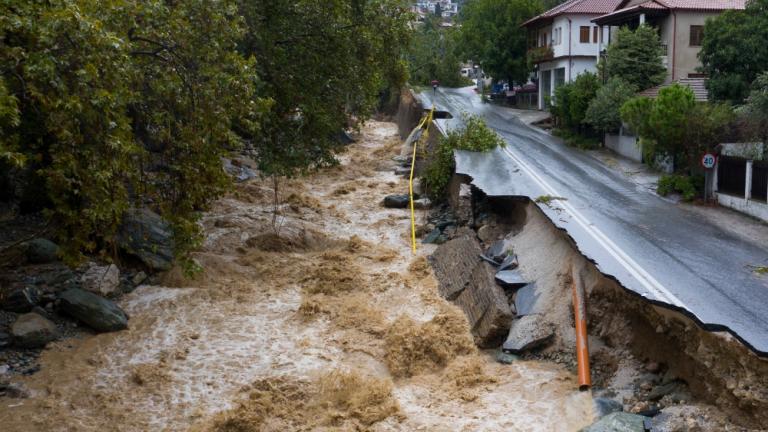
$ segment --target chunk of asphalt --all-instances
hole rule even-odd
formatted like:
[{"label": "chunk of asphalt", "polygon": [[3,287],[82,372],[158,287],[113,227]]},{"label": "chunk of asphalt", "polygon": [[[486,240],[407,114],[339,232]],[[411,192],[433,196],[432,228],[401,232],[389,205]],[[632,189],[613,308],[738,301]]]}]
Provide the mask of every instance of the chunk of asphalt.
[{"label": "chunk of asphalt", "polygon": [[496,282],[500,285],[505,288],[521,288],[529,284],[531,281],[526,280],[518,270],[504,270],[496,273],[495,278]]},{"label": "chunk of asphalt", "polygon": [[440,229],[436,228],[435,227],[421,242],[425,244],[436,243],[441,234],[441,233]]},{"label": "chunk of asphalt", "polygon": [[529,284],[518,290],[515,296],[515,306],[518,316],[523,316],[537,313],[536,305],[539,295],[536,291],[536,287],[535,283],[529,283]]},{"label": "chunk of asphalt", "polygon": [[493,243],[488,249],[485,254],[488,257],[497,263],[501,263],[505,258],[507,256],[505,247],[505,243],[502,239]]},{"label": "chunk of asphalt", "polygon": [[540,315],[528,315],[513,321],[507,338],[502,347],[502,351],[513,354],[519,354],[532,349],[540,347],[547,344],[552,338],[554,334],[554,328],[553,324],[547,321]]},{"label": "chunk of asphalt", "polygon": [[479,257],[483,260],[493,265],[493,266],[497,266],[500,264],[488,257],[483,254],[479,254]]},{"label": "chunk of asphalt", "polygon": [[519,265],[516,255],[512,254],[513,255],[507,255],[504,259],[499,266],[499,271],[510,270],[512,270],[518,267]]}]

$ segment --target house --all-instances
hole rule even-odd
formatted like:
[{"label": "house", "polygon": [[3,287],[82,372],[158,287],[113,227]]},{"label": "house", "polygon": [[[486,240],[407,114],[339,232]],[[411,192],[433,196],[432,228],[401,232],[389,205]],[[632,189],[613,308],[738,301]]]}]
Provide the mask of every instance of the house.
[{"label": "house", "polygon": [[[681,79],[702,77],[698,70],[701,65],[698,56],[702,43],[704,26],[706,19],[717,15],[728,9],[745,9],[745,0],[622,0],[616,10],[590,20],[599,26],[598,33],[603,34],[604,29],[625,26],[633,29],[642,24],[651,25],[658,30],[664,54],[662,60],[668,71],[665,82],[669,83]],[[601,41],[601,46],[607,46],[611,41],[613,31],[607,31],[608,41]]]},{"label": "house", "polygon": [[574,79],[581,73],[597,71],[596,67],[601,51],[600,41],[607,40],[610,28],[606,27],[602,30],[591,21],[595,18],[612,12],[621,4],[623,0],[569,0],[523,23],[528,31],[529,56],[534,64],[536,77],[538,81],[538,109],[545,109],[547,101],[554,93],[555,88]]}]

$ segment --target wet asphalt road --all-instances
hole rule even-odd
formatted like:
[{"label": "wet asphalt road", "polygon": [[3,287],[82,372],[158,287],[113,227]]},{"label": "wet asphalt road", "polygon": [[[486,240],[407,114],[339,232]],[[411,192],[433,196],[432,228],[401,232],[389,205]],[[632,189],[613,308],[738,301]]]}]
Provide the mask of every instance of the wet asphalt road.
[{"label": "wet asphalt road", "polygon": [[431,90],[418,95],[425,107],[431,107],[434,101],[437,109],[450,112],[455,119],[436,120],[441,128],[450,129],[461,124],[461,111],[479,115],[506,141],[508,147],[484,154],[457,152],[457,172],[471,175],[474,184],[492,196],[562,197],[538,205],[557,226],[566,230],[582,253],[594,262],[602,272],[617,279],[623,286],[655,303],[683,311],[709,330],[727,330],[760,355],[768,357],[768,278],[754,274],[749,265],[764,265],[768,259],[768,245],[736,236],[682,205],[658,196],[584,152],[564,145],[561,140],[524,124],[506,109],[482,102],[471,88],[460,89],[441,89],[434,96]]}]

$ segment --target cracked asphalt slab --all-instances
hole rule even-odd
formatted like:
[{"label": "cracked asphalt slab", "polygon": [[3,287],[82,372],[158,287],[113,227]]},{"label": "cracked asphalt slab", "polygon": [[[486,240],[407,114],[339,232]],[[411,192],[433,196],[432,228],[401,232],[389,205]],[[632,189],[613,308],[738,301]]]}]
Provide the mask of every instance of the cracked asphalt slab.
[{"label": "cracked asphalt slab", "polygon": [[662,198],[587,153],[565,145],[560,139],[524,124],[515,117],[513,110],[482,102],[472,88],[439,89],[437,93],[425,92],[418,95],[424,107],[451,112],[454,118],[437,120],[438,127],[446,131],[460,126],[462,112],[480,116],[503,138],[507,146],[488,153],[455,152],[457,172],[472,177],[474,185],[490,196],[553,197],[536,202],[553,223],[571,237],[580,251],[606,275],[617,280],[622,286],[656,304],[683,312],[708,330],[729,332],[760,356],[768,356],[768,277],[752,272],[750,265],[764,265],[768,259],[768,244],[757,239],[741,237],[686,205]]}]

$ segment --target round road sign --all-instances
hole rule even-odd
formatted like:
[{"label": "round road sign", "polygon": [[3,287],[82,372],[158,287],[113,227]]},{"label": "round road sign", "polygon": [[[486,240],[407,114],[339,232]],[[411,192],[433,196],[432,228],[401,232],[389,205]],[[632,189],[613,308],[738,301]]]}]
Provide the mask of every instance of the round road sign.
[{"label": "round road sign", "polygon": [[714,168],[716,159],[714,155],[710,153],[707,153],[702,156],[701,162],[702,166],[706,169],[710,169]]}]

